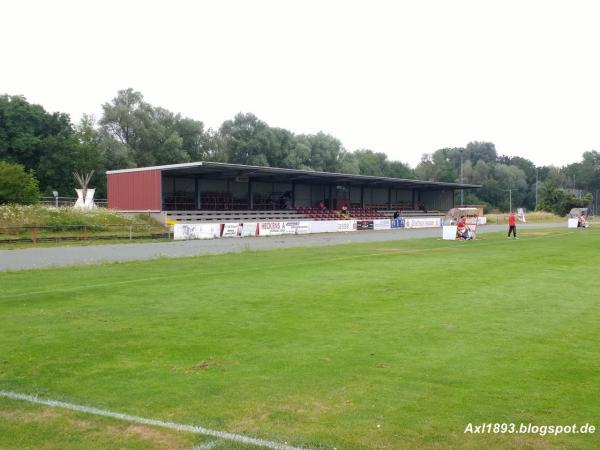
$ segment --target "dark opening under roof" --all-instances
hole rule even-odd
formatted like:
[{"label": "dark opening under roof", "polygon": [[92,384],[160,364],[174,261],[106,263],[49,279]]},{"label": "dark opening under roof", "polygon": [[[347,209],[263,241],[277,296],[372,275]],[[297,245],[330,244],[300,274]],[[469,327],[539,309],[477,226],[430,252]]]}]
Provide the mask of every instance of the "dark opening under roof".
[{"label": "dark opening under roof", "polygon": [[219,179],[249,178],[256,181],[279,182],[292,182],[316,184],[321,183],[333,183],[341,185],[362,185],[376,187],[415,188],[431,190],[460,189],[469,189],[480,188],[480,185],[428,181],[361,175],[357,175],[282,168],[234,164],[214,162],[195,162],[189,163],[107,171],[108,174],[135,172],[153,170],[160,170],[163,175],[171,176],[192,177],[200,175],[210,178]]}]

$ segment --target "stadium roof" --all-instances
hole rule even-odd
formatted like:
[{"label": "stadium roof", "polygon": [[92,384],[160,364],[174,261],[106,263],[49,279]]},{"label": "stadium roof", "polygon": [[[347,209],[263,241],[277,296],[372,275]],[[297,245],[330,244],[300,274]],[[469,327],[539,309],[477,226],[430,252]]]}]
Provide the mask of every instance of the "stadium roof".
[{"label": "stadium roof", "polygon": [[252,177],[255,181],[284,182],[327,183],[366,185],[385,187],[406,188],[415,188],[435,190],[448,189],[467,189],[480,188],[481,185],[429,181],[362,175],[347,174],[283,168],[211,162],[196,162],[106,171],[110,174],[158,170],[168,176],[192,176],[201,175],[213,178],[227,179]]}]

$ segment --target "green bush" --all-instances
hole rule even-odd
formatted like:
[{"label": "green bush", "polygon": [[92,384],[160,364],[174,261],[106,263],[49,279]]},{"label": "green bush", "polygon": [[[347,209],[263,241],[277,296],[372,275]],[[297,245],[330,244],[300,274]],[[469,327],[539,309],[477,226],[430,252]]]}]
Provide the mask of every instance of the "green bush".
[{"label": "green bush", "polygon": [[33,204],[39,202],[40,192],[37,180],[32,173],[26,171],[22,165],[0,161],[0,204],[12,203],[25,204]]},{"label": "green bush", "polygon": [[539,210],[551,212],[560,216],[565,216],[573,208],[587,207],[592,201],[591,193],[581,198],[577,198],[572,192],[560,188],[550,183],[544,185],[540,192],[540,200],[538,206]]}]

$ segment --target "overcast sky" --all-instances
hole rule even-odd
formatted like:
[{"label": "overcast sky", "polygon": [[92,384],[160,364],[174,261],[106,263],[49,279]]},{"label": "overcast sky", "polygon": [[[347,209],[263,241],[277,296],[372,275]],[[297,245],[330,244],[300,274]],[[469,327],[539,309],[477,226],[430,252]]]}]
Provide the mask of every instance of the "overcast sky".
[{"label": "overcast sky", "polygon": [[538,165],[563,164],[579,160],[584,151],[600,148],[600,1],[554,0],[482,1],[447,0],[373,1],[158,1],[50,1],[0,0],[0,93],[24,95],[31,102],[43,105],[47,110],[67,112],[77,122],[83,113],[101,115],[101,104],[113,98],[118,90],[131,87],[142,92],[148,102],[205,122],[205,126],[215,128],[239,112],[252,112],[267,123],[299,133],[327,132],[339,138],[347,149],[370,148],[415,166],[423,153],[446,147],[463,146],[474,139],[494,142],[499,153],[526,157]]}]

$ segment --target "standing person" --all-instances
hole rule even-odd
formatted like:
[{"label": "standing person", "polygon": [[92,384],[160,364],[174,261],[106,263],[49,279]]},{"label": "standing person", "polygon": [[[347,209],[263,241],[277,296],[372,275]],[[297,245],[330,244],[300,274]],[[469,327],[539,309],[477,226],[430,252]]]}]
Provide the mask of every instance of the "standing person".
[{"label": "standing person", "polygon": [[516,230],[516,216],[515,214],[512,210],[509,215],[508,223],[509,225],[508,238],[510,238],[512,232],[514,240],[515,239],[517,239]]}]

